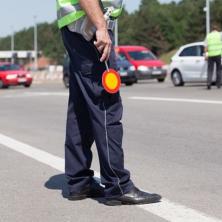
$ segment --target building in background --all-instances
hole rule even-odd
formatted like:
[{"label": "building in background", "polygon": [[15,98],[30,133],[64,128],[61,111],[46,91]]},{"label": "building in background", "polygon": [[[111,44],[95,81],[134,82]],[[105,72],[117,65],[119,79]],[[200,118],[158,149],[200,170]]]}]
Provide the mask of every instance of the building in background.
[{"label": "building in background", "polygon": [[0,62],[11,62],[11,59],[14,58],[15,63],[17,63],[23,65],[28,64],[26,63],[31,63],[33,61],[35,54],[35,52],[33,51],[0,51]]},{"label": "building in background", "polygon": [[[14,61],[14,63],[21,65],[30,70],[32,70],[34,66],[35,51],[0,51],[0,62],[9,62]],[[42,70],[44,69],[48,69],[50,65],[52,65],[53,64],[51,60],[49,58],[42,56],[41,57],[41,53],[39,53],[38,60],[38,69]],[[12,59],[13,57],[13,61]]]}]

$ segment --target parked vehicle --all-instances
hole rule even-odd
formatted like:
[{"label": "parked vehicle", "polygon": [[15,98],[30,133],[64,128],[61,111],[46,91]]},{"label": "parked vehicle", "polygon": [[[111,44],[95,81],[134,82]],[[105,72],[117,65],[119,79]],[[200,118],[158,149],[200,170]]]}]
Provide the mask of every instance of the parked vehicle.
[{"label": "parked vehicle", "polygon": [[[207,63],[204,56],[204,42],[195,42],[197,43],[193,43],[182,46],[176,53],[172,58],[172,60],[169,68],[169,72],[171,76],[172,83],[176,86],[184,86],[185,83],[204,82],[208,81],[207,80]],[[215,81],[215,77],[214,75],[214,79]]]},{"label": "parked vehicle", "polygon": [[[126,85],[129,86],[135,83],[137,79],[136,80],[135,72],[135,68],[124,58],[118,55],[117,56],[117,70],[119,73],[121,78],[121,82]],[[66,88],[70,87],[69,86],[70,69],[69,68],[70,61],[69,56],[66,56],[64,60],[63,67],[63,82]]]},{"label": "parked vehicle", "polygon": [[122,57],[119,55],[117,55],[117,70],[119,73],[121,78],[121,82],[127,86],[133,85],[137,80],[135,73],[135,67],[131,65],[131,63],[123,57]]},{"label": "parked vehicle", "polygon": [[0,88],[7,88],[10,86],[22,85],[25,87],[30,87],[32,83],[32,76],[20,66],[16,64],[4,63],[0,63]]},{"label": "parked vehicle", "polygon": [[139,46],[118,46],[116,49],[120,56],[125,58],[127,60],[133,65],[135,69],[135,73],[137,80],[148,79],[156,79],[160,82],[164,82],[165,79],[167,75],[167,70],[166,66],[163,61],[159,60],[150,50],[145,47]]}]

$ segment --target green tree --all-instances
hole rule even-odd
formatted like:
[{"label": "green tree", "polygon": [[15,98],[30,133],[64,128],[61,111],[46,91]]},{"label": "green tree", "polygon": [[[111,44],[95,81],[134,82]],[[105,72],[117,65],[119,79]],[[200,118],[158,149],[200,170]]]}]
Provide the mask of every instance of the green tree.
[{"label": "green tree", "polygon": [[[205,6],[205,0],[182,0],[178,2],[171,1],[170,3],[161,4],[158,0],[142,0],[139,9],[133,13],[129,13],[124,9],[122,15],[119,20],[119,43],[122,45],[143,45],[148,47],[158,55],[176,48],[184,44],[197,41],[202,41],[205,37],[206,32],[205,21],[205,13],[203,9]],[[50,58],[57,63],[61,63],[65,52],[62,42],[60,32],[57,27],[56,21],[51,24],[45,23],[38,25],[38,32],[39,40],[38,38],[39,50],[46,56]],[[33,50],[33,28],[32,28],[22,30],[15,35],[16,49],[19,50]],[[221,14],[222,14],[222,0],[214,0],[211,4],[211,16],[212,22],[216,22],[222,26]],[[4,38],[0,38],[0,50],[10,50],[10,36]]]}]

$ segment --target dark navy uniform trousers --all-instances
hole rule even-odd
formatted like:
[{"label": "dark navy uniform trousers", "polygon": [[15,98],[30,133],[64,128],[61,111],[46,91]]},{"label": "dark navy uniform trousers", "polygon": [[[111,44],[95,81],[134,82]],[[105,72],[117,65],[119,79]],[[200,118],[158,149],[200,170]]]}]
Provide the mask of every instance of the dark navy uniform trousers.
[{"label": "dark navy uniform trousers", "polygon": [[[100,56],[92,41],[88,43],[81,35],[72,32],[66,27],[62,29],[63,41],[71,60],[70,71],[70,91],[67,120],[65,150],[65,172],[68,179],[69,192],[79,192],[89,185],[94,173],[90,168],[92,159],[91,147],[95,140],[97,148],[100,164],[101,181],[105,186],[105,196],[108,198],[117,197],[128,192],[134,186],[130,178],[130,173],[124,167],[124,156],[122,148],[122,144],[123,128],[121,123],[122,113],[122,105],[121,98],[119,93],[113,94],[109,94],[102,88],[102,74],[105,70],[105,64],[99,61]],[[111,68],[116,68],[114,48],[112,46],[112,52],[108,63]],[[110,35],[113,41],[113,35],[110,31]]]}]

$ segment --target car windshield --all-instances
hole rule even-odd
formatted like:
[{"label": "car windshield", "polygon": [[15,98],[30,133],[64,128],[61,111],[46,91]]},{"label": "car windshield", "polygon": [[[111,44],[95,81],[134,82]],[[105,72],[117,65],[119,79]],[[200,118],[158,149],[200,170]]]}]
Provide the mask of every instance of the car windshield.
[{"label": "car windshield", "polygon": [[134,60],[156,60],[156,58],[153,54],[152,52],[148,51],[130,51],[129,53],[130,57]]},{"label": "car windshield", "polygon": [[0,65],[0,71],[17,70],[21,69],[20,68],[20,66],[15,64],[3,64],[5,65]]}]

